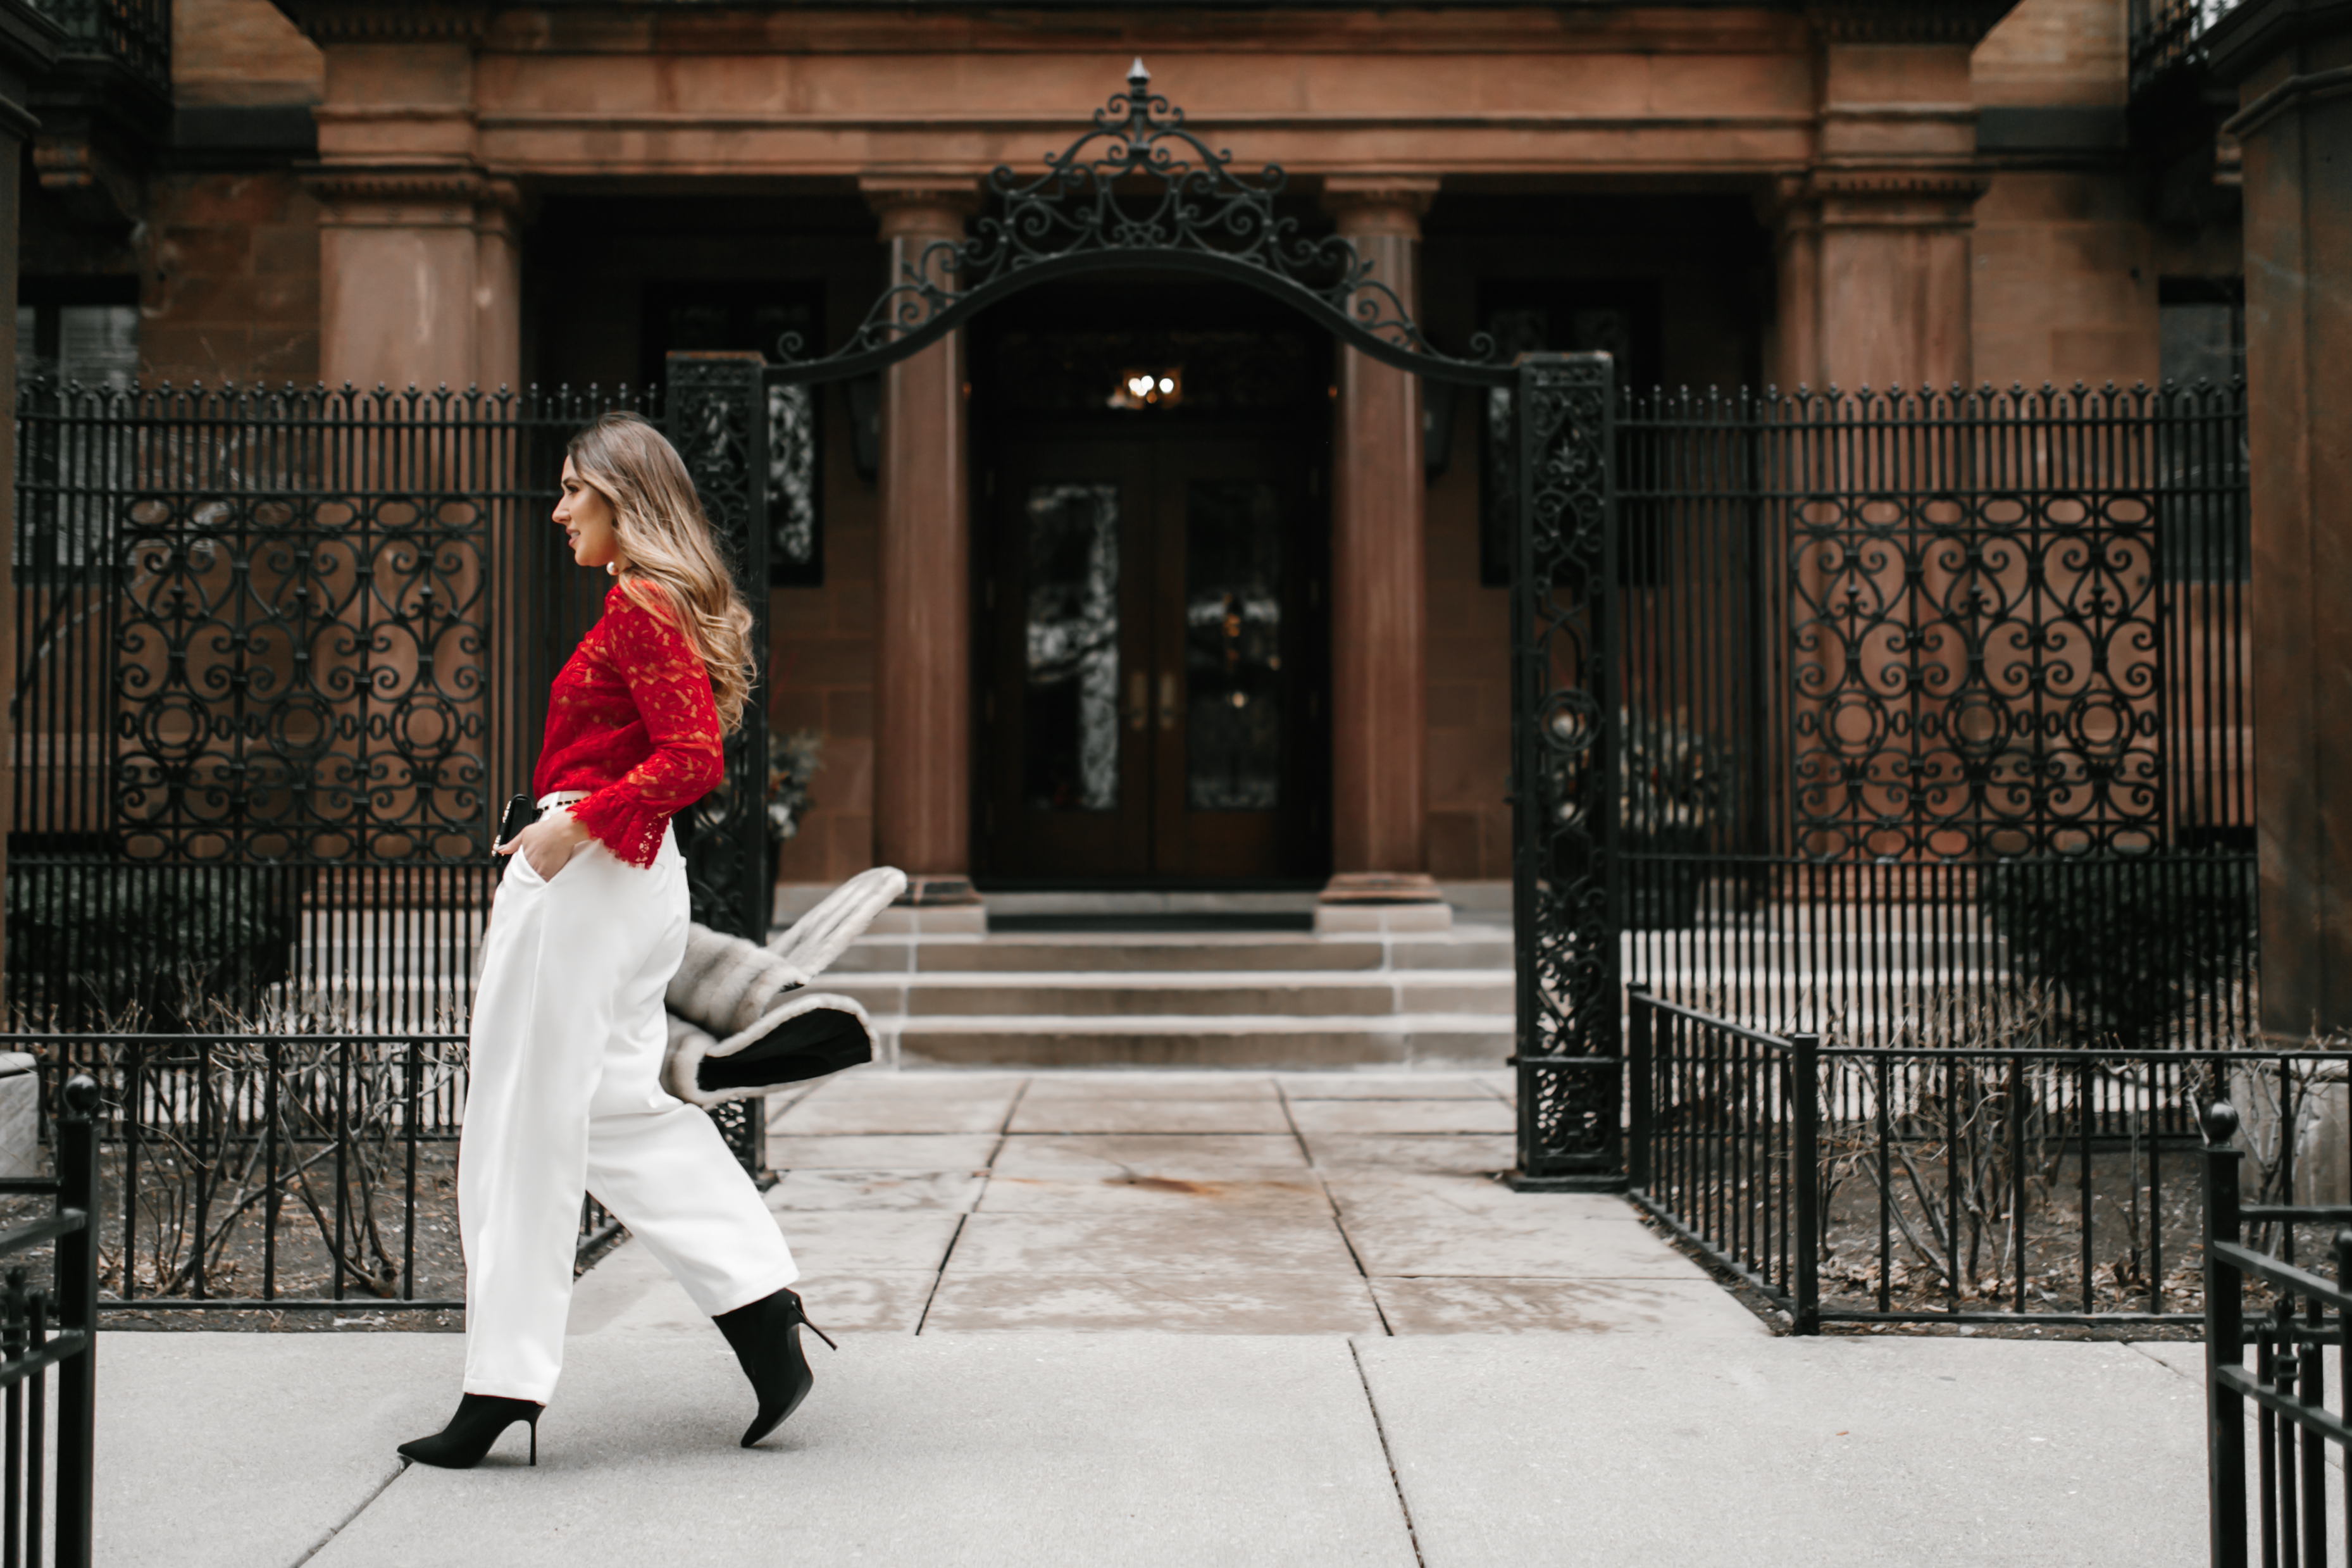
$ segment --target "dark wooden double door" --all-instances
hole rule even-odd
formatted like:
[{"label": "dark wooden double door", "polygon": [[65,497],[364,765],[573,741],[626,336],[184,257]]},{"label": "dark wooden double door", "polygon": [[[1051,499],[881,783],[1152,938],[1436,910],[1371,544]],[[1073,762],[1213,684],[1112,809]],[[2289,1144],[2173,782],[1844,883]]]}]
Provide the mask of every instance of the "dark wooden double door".
[{"label": "dark wooden double door", "polygon": [[1319,875],[1328,862],[1325,635],[1321,618],[1326,528],[1321,443],[1296,437],[1195,429],[1030,437],[1002,442],[982,472],[982,502],[990,521],[983,548],[982,860],[990,874],[1004,879],[1160,884],[1305,879]]}]

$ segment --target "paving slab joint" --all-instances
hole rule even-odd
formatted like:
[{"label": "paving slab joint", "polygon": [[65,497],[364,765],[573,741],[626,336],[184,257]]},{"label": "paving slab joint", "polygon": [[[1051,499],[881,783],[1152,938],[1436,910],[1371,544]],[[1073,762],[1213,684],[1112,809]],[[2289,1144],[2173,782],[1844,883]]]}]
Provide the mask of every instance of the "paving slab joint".
[{"label": "paving slab joint", "polygon": [[1419,1542],[1410,1504],[1405,1495],[1383,1424],[1354,1336],[1348,1339],[1349,1352],[1363,1391],[1368,1411],[1372,1419],[1412,1552],[1417,1568],[1426,1568],[1425,1560]]},{"label": "paving slab joint", "polygon": [[409,1462],[404,1459],[386,1474],[379,1484],[369,1491],[348,1514],[332,1525],[294,1559],[290,1568],[301,1568],[311,1561],[373,1505],[409,1468]]}]

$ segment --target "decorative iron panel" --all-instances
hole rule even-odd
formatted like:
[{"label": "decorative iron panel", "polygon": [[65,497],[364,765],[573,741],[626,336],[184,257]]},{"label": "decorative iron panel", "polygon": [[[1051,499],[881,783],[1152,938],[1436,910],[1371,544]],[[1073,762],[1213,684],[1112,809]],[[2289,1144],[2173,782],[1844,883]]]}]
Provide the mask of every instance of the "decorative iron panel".
[{"label": "decorative iron panel", "polygon": [[1607,354],[1525,354],[1515,390],[1517,475],[1511,604],[1515,832],[1515,917],[1519,936],[1517,996],[1520,1181],[1523,1185],[1605,1185],[1619,1178],[1622,1072],[1618,921],[1613,875],[1617,813],[1612,596],[1615,581],[1615,510],[1612,472],[1612,363]]},{"label": "decorative iron panel", "polygon": [[463,1012],[488,890],[491,795],[520,763],[512,684],[489,651],[516,514],[530,510],[514,461],[521,432],[548,411],[467,395],[82,390],[34,384],[22,390],[19,416],[15,803],[8,884],[12,999],[34,1017],[127,1016],[126,1007],[165,1024],[289,1006],[392,1027],[434,1024]]},{"label": "decorative iron panel", "polygon": [[2001,409],[1994,397],[1867,395],[1795,399],[1773,424],[1765,486],[1788,510],[1794,723],[1793,790],[1798,852],[1812,859],[1982,858],[2150,848],[2161,838],[2164,802],[2163,654],[2153,447],[2084,411]]},{"label": "decorative iron panel", "polygon": [[1620,532],[1654,568],[1619,573],[1616,603],[1626,803],[1616,846],[1629,977],[1672,999],[1773,1031],[1821,1031],[1832,1046],[2053,1040],[2127,1049],[2231,1047],[2253,1029],[2255,931],[2245,405],[2236,384],[1903,395],[1657,394],[1620,400]]},{"label": "decorative iron panel", "polygon": [[1249,174],[1186,124],[1184,110],[1150,90],[1150,76],[1138,58],[1121,92],[1093,114],[1092,125],[1031,177],[1000,165],[988,178],[992,205],[966,240],[938,240],[904,263],[849,340],[832,353],[812,359],[801,333],[786,331],[777,344],[779,378],[793,384],[852,379],[904,359],[1013,293],[1052,279],[1144,267],[1223,278],[1284,300],[1342,342],[1384,363],[1460,384],[1508,385],[1512,373],[1484,333],[1472,337],[1468,359],[1440,353],[1425,338],[1397,292],[1344,236],[1310,237],[1286,210],[1286,174],[1276,164]]}]

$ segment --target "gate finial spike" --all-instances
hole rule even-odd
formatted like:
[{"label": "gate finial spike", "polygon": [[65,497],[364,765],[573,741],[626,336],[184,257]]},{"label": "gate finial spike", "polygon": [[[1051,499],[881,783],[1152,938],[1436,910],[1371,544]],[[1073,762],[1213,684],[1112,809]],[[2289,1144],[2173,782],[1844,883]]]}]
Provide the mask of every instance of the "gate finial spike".
[{"label": "gate finial spike", "polygon": [[1132,92],[1139,95],[1147,89],[1150,79],[1150,74],[1139,54],[1132,62],[1128,77],[1128,81]]}]

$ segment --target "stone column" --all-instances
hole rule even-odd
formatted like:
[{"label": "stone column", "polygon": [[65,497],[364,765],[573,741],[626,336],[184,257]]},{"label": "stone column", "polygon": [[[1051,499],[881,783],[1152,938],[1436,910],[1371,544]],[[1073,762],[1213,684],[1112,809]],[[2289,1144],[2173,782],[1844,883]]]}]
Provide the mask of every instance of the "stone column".
[{"label": "stone column", "polygon": [[[967,456],[968,395],[961,334],[957,332],[884,372],[881,401],[878,613],[876,682],[875,838],[877,858],[908,872],[909,902],[922,929],[961,929],[983,921],[971,881],[971,528]],[[861,189],[878,216],[893,286],[927,268],[935,281],[947,282],[929,247],[960,240],[979,197],[972,181],[877,175],[861,179]]]},{"label": "stone column", "polygon": [[329,384],[495,387],[516,379],[520,348],[514,271],[509,259],[499,277],[484,278],[483,262],[511,258],[511,245],[484,232],[484,206],[489,205],[493,226],[502,223],[490,184],[470,170],[324,170],[307,181],[325,206],[320,219],[321,309],[320,375]]},{"label": "stone column", "polygon": [[[1450,912],[1426,872],[1427,616],[1421,385],[1418,377],[1344,347],[1339,353],[1339,399],[1335,412],[1331,567],[1333,878],[1318,902],[1318,930],[1433,929],[1450,924]],[[1436,179],[1353,175],[1327,178],[1322,197],[1339,227],[1408,313],[1415,310],[1419,220],[1438,187]]]},{"label": "stone column", "polygon": [[1970,380],[1969,260],[1974,203],[1987,184],[1975,163],[1975,118],[1969,61],[1971,48],[2006,6],[1991,3],[1951,5],[1826,4],[1810,11],[1819,45],[1817,156],[1801,182],[1785,182],[1780,205],[1782,284],[1777,376],[1814,385],[1944,387]]},{"label": "stone column", "polygon": [[2352,253],[2352,5],[2341,0],[2250,0],[2224,16],[2207,37],[2215,74],[2237,86],[2242,108],[2224,128],[2242,147],[2252,519],[2252,614],[2263,656],[2253,663],[2255,813],[2259,844],[2262,1031],[2283,1045],[2352,1026],[2352,729],[2344,702],[2352,686],[2352,616],[2342,590],[2352,578],[2352,292],[2345,285],[2346,258]]},{"label": "stone column", "polygon": [[[19,276],[19,217],[24,146],[38,127],[25,105],[29,85],[50,67],[65,40],[61,29],[23,0],[0,0],[0,146],[6,150],[0,157],[0,278],[9,307],[0,320],[0,363],[13,367],[16,350],[15,309]],[[13,689],[16,597],[13,583],[15,490],[12,486],[0,486],[0,670],[6,670]],[[15,474],[16,378],[13,372],[0,377],[0,473]],[[13,801],[12,743],[5,710],[0,710],[0,801]],[[0,877],[5,877],[5,834],[0,831]]]},{"label": "stone column", "polygon": [[1820,209],[1803,176],[1788,176],[1780,181],[1770,200],[1759,203],[1760,216],[1774,236],[1777,276],[1776,310],[1767,345],[1767,381],[1785,392],[1823,384],[1820,365]]},{"label": "stone column", "polygon": [[304,26],[326,58],[326,100],[317,107],[320,159],[308,184],[321,201],[321,374],[327,383],[491,388],[520,382],[519,256],[512,220],[519,195],[512,184],[488,176],[478,161],[474,100],[476,55],[484,18],[470,7],[332,6],[305,12]]},{"label": "stone column", "polygon": [[475,285],[475,384],[486,390],[522,388],[521,345],[521,258],[518,220],[521,205],[519,188],[509,181],[486,181],[477,205]]}]

